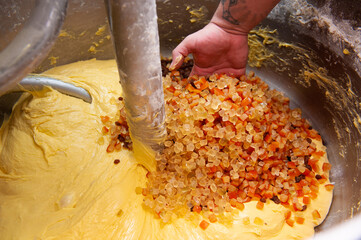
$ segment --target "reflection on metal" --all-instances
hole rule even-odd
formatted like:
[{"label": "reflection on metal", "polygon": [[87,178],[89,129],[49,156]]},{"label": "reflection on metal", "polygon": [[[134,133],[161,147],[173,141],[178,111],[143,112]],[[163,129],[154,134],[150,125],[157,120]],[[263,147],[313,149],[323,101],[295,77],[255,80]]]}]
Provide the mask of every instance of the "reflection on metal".
[{"label": "reflection on metal", "polygon": [[46,0],[42,1],[36,1],[33,13],[22,29],[5,49],[0,52],[0,95],[11,89],[13,87],[27,74],[33,70],[47,55],[61,28],[65,15],[67,4],[67,0]]}]

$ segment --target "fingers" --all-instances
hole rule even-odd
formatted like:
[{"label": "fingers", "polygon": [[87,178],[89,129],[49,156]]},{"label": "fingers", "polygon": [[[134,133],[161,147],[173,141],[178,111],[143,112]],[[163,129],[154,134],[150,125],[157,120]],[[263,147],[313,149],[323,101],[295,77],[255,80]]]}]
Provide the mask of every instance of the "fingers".
[{"label": "fingers", "polygon": [[193,44],[193,43],[191,39],[192,35],[190,35],[187,37],[173,50],[172,55],[172,61],[170,66],[169,69],[171,71],[175,70],[181,67],[186,56],[187,57],[191,52],[192,54]]},{"label": "fingers", "polygon": [[214,69],[216,68],[199,68],[198,66],[194,65],[190,74],[190,76],[195,75],[208,77],[213,74],[226,74],[230,76],[237,77],[239,77],[245,74],[246,70],[245,67],[243,68],[238,69],[230,68]]},{"label": "fingers", "polygon": [[217,70],[213,73],[222,74],[226,74],[230,76],[237,77],[241,77],[239,76],[245,75],[246,71],[245,67],[240,69],[223,69]]},{"label": "fingers", "polygon": [[172,71],[180,68],[183,63],[184,59],[184,56],[182,54],[178,53],[173,53],[171,65],[170,64],[169,70]]},{"label": "fingers", "polygon": [[180,68],[183,63],[185,57],[188,56],[188,50],[187,48],[186,41],[184,40],[173,50],[172,55],[172,60],[169,70],[172,71]]}]

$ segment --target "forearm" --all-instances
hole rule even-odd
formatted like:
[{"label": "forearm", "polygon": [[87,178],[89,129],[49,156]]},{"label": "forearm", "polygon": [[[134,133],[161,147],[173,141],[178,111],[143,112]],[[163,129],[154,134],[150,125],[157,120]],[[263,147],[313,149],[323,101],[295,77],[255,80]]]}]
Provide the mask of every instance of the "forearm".
[{"label": "forearm", "polygon": [[227,31],[236,33],[237,34],[248,34],[248,32],[266,17],[269,13],[277,4],[281,0],[221,0],[221,1],[211,21],[213,23],[221,27]]}]

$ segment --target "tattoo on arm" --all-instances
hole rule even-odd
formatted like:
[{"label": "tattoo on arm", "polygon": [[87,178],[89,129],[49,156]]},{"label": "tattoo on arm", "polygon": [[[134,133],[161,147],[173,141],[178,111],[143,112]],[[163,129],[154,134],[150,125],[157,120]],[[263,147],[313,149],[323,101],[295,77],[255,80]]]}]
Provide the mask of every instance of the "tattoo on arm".
[{"label": "tattoo on arm", "polygon": [[238,0],[221,0],[221,2],[223,6],[223,10],[222,15],[223,19],[224,19],[233,24],[238,25],[241,23],[231,15],[230,10],[231,7],[236,5],[238,2]]},{"label": "tattoo on arm", "polygon": [[[261,12],[254,12],[250,9],[249,8],[246,0],[221,0],[221,1],[223,8],[222,14],[222,18],[231,23],[235,25],[250,24],[255,23],[261,20],[266,16],[267,16],[268,12],[265,13]],[[232,14],[233,11],[233,16]]]}]

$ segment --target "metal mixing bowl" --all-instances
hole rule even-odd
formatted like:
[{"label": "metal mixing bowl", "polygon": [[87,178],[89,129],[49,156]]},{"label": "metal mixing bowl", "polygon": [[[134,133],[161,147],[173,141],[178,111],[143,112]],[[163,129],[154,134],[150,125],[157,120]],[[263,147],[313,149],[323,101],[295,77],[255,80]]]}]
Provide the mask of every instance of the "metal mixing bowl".
[{"label": "metal mixing bowl", "polygon": [[35,68],[46,56],[57,36],[59,32],[66,14],[67,0],[58,0],[50,1],[46,0],[30,1],[24,1],[20,4],[17,0],[3,1],[0,2],[0,14],[1,18],[0,31],[1,36],[0,41],[0,94],[4,94],[8,90],[15,86],[24,76]]},{"label": "metal mixing bowl", "polygon": [[[283,92],[290,97],[293,106],[300,106],[305,116],[320,133],[325,141],[330,162],[332,163],[331,181],[335,182],[334,199],[328,216],[322,225],[316,228],[316,239],[361,239],[361,219],[359,215],[361,200],[361,148],[360,144],[361,136],[361,60],[361,5],[358,0],[339,1],[335,0],[312,1],[300,0],[283,0],[258,27],[267,28],[263,35],[258,32],[250,34],[255,43],[264,43],[262,52],[269,56],[262,61],[256,58],[250,59],[248,70],[253,70],[273,87]],[[54,66],[91,58],[104,59],[114,58],[112,45],[109,37],[103,0],[70,0],[63,29],[48,57],[35,71],[40,72]],[[181,0],[157,0],[161,52],[163,56],[169,56],[172,49],[186,36],[203,27],[209,20],[218,4],[216,0],[191,1]],[[0,99],[0,111],[10,111],[13,99],[5,96]],[[23,4],[21,14],[27,16],[26,6],[31,5],[29,0],[18,0],[16,4]],[[14,26],[23,23],[14,17],[11,21]],[[1,15],[0,24],[9,19]],[[257,63],[263,67],[257,68]],[[272,33],[273,28],[278,30]]]}]

